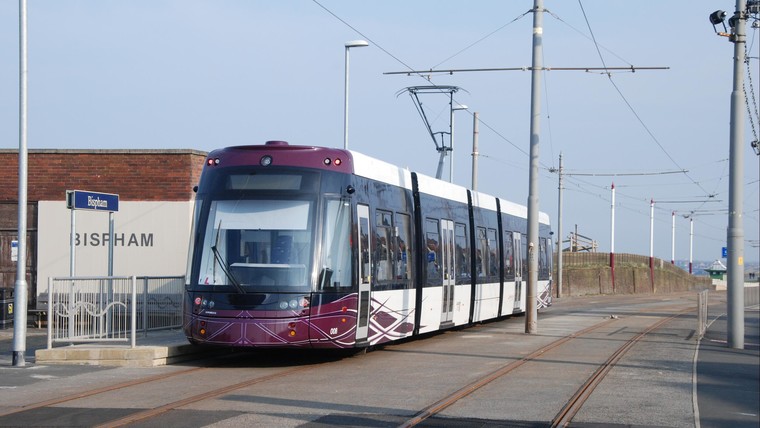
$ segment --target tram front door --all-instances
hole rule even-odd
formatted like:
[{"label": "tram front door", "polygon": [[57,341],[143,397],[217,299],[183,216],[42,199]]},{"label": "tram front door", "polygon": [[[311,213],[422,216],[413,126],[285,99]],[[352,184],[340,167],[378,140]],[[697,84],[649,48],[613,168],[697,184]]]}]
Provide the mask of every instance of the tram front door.
[{"label": "tram front door", "polygon": [[356,330],[356,343],[366,341],[368,337],[370,306],[370,294],[371,268],[372,264],[369,238],[370,234],[369,209],[367,205],[359,204],[357,207],[358,238],[359,270],[359,287]]},{"label": "tram front door", "polygon": [[443,289],[442,310],[441,325],[452,323],[453,319],[454,298],[456,271],[455,267],[454,244],[454,225],[452,220],[441,220],[441,267],[443,275]]},{"label": "tram front door", "polygon": [[521,239],[521,233],[514,233],[513,240],[514,267],[515,279],[514,311],[519,312],[521,306],[522,288],[523,261]]}]

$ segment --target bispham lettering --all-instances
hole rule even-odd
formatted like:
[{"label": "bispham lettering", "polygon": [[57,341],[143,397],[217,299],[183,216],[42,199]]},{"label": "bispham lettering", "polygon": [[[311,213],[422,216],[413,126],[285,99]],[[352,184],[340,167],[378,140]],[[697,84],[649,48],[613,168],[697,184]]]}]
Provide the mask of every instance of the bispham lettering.
[{"label": "bispham lettering", "polygon": [[[154,247],[154,237],[153,233],[133,233],[129,234],[123,233],[114,233],[114,247]],[[75,245],[88,247],[109,246],[109,233],[76,233],[75,238]]]},{"label": "bispham lettering", "polygon": [[108,204],[107,200],[102,200],[98,197],[93,198],[92,196],[88,196],[88,200],[87,205],[96,209],[100,208],[104,209],[108,209]]}]

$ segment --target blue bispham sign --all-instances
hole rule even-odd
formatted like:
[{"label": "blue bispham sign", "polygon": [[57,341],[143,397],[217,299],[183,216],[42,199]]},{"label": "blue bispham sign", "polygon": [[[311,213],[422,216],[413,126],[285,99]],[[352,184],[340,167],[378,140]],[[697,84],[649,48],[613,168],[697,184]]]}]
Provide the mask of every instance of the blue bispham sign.
[{"label": "blue bispham sign", "polygon": [[112,194],[86,191],[76,190],[67,190],[66,195],[67,209],[113,212],[117,212],[119,207],[119,198],[118,194]]}]

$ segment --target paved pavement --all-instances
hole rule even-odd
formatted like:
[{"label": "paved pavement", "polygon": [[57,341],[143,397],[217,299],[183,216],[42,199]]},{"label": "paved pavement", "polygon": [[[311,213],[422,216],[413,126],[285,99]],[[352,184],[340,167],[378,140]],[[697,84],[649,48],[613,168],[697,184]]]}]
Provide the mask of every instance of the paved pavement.
[{"label": "paved pavement", "polygon": [[[710,325],[706,334],[697,347],[689,335],[693,328],[693,317],[680,320],[652,335],[652,339],[634,348],[620,365],[597,390],[574,420],[572,426],[647,426],[760,427],[760,312],[757,307],[745,309],[745,349],[737,350],[726,347],[725,294],[712,293],[719,303],[711,306]],[[47,351],[45,330],[29,328],[27,340],[27,370],[11,368],[13,330],[0,330],[0,390],[11,389],[21,395],[31,385],[45,379],[67,379],[71,383],[117,370],[150,372],[162,364],[171,364],[179,358],[193,357],[194,348],[188,346],[179,331],[157,332],[138,337],[138,347],[142,352],[128,354],[128,347],[82,345],[62,346]],[[564,376],[571,377],[579,370],[590,370],[595,362],[593,342],[577,348],[577,361],[573,360],[572,349],[566,351],[564,369],[550,373],[526,373],[525,382],[517,386],[501,387],[497,383],[447,409],[440,416],[424,422],[423,426],[538,426],[526,421],[546,420],[544,415],[530,414],[541,409],[521,404],[546,398],[551,394],[564,395]],[[558,299],[552,308],[542,314],[541,329],[549,334],[540,336],[520,336],[519,343],[512,344],[517,358],[539,348],[554,335],[564,334],[568,330],[581,330],[594,319],[611,314],[625,314],[637,300],[651,302],[657,299],[652,296],[596,296]],[[417,346],[446,346],[437,354],[464,359],[473,357],[472,353],[485,354],[486,348],[468,348],[468,337],[498,329],[519,329],[519,323],[500,322],[458,332],[461,341],[429,339],[385,348],[402,353]],[[446,379],[418,379],[434,396]],[[325,426],[345,423],[339,416],[331,415],[306,426]],[[621,394],[630,403],[621,411]],[[511,422],[501,422],[505,413],[513,417]],[[470,420],[472,414],[480,415],[482,419]],[[347,425],[363,425],[355,419]],[[114,369],[113,365],[127,366]]]}]

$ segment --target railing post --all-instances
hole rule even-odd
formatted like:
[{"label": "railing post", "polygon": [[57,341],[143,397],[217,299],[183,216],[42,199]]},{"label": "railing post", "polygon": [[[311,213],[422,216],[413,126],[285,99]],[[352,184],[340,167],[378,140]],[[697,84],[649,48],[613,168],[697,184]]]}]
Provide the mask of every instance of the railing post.
[{"label": "railing post", "polygon": [[74,308],[75,294],[74,290],[76,283],[73,277],[70,284],[69,298],[68,307],[68,330],[69,334],[68,336],[70,343],[74,343],[71,341],[75,334],[74,327],[75,329]]},{"label": "railing post", "polygon": [[144,337],[147,337],[148,333],[148,287],[149,277],[143,277],[142,308],[142,328]]},{"label": "railing post", "polygon": [[48,285],[47,322],[47,349],[52,349],[52,345],[53,309],[53,278],[49,276],[48,281]]},{"label": "railing post", "polygon": [[131,300],[132,304],[131,311],[131,347],[134,348],[136,347],[136,315],[137,299],[136,284],[137,280],[134,274],[131,278]]},{"label": "railing post", "polygon": [[707,326],[708,310],[708,290],[703,290],[698,293],[698,340],[702,339],[706,331]]}]

